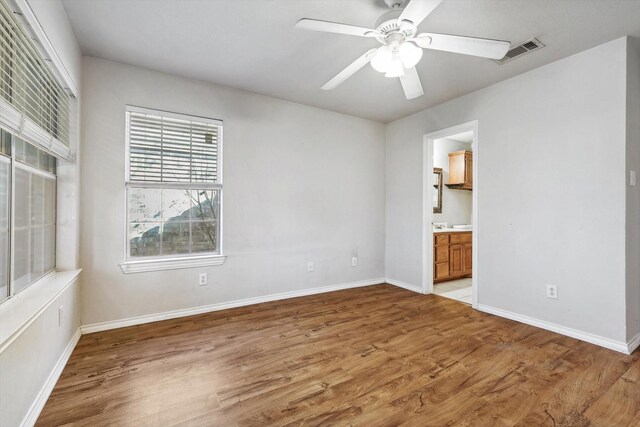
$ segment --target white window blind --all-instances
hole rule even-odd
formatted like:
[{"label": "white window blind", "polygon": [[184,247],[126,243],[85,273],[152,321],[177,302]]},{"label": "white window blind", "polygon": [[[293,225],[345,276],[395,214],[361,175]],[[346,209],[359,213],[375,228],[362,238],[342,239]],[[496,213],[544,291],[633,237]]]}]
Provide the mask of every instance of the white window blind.
[{"label": "white window blind", "polygon": [[71,154],[70,147],[70,125],[71,97],[57,80],[34,42],[17,19],[5,0],[0,0],[0,127],[60,158],[69,159]]},{"label": "white window blind", "polygon": [[219,146],[220,122],[209,119],[199,118],[192,120],[168,116],[167,113],[157,113],[143,112],[129,107],[128,115],[129,133],[129,181],[144,182],[162,182],[219,183]]}]

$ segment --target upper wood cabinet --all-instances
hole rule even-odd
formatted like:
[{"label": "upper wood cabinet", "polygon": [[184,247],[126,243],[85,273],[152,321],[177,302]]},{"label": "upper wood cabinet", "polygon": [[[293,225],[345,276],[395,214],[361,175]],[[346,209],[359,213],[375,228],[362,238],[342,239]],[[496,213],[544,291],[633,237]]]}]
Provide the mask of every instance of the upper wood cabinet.
[{"label": "upper wood cabinet", "polygon": [[473,190],[473,156],[472,151],[462,150],[454,152],[448,154],[449,162],[449,176],[447,185],[449,188],[456,189]]}]

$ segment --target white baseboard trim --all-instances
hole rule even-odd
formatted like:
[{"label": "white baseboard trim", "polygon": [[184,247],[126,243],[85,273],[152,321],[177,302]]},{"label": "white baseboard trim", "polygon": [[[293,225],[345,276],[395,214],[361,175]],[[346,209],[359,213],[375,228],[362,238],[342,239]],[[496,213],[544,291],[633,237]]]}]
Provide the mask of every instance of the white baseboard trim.
[{"label": "white baseboard trim", "polygon": [[387,278],[385,279],[386,283],[408,290],[418,293],[422,294],[423,292],[421,287],[416,286],[405,283],[394,279]]},{"label": "white baseboard trim", "polygon": [[65,349],[61,355],[46,381],[25,416],[20,425],[22,427],[30,427],[34,426],[41,412],[44,407],[60,376],[69,359],[81,336],[81,329],[78,328]]},{"label": "white baseboard trim", "polygon": [[[626,354],[630,354],[629,347],[626,342],[612,340],[608,338],[577,330],[516,313],[484,305],[479,304],[477,310],[526,324],[581,340],[587,342],[606,348]],[[640,340],[640,336],[633,339]]]},{"label": "white baseboard trim", "polygon": [[639,333],[631,339],[627,344],[627,348],[628,354],[630,354],[637,349],[640,345],[640,333]]},{"label": "white baseboard trim", "polygon": [[85,325],[81,326],[82,333],[86,334],[142,324],[188,316],[244,306],[267,302],[342,290],[385,283],[385,278],[377,278],[355,282],[280,293],[208,305],[140,316],[105,322]]}]

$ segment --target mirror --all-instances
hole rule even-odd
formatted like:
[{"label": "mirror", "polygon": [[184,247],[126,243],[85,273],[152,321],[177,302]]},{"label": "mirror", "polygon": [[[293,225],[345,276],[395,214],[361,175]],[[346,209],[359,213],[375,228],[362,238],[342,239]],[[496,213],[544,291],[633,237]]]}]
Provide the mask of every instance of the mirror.
[{"label": "mirror", "polygon": [[442,203],[443,181],[442,168],[433,168],[434,179],[433,181],[435,190],[433,194],[433,213],[442,213]]}]

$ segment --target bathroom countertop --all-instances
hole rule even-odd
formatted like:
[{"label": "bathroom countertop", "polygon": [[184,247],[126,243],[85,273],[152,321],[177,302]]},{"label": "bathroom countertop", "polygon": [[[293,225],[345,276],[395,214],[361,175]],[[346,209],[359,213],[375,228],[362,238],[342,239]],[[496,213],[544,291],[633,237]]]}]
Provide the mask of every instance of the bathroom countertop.
[{"label": "bathroom countertop", "polygon": [[436,229],[434,228],[433,232],[436,233],[442,233],[447,232],[445,233],[460,232],[473,232],[473,229],[466,229],[450,228]]}]

